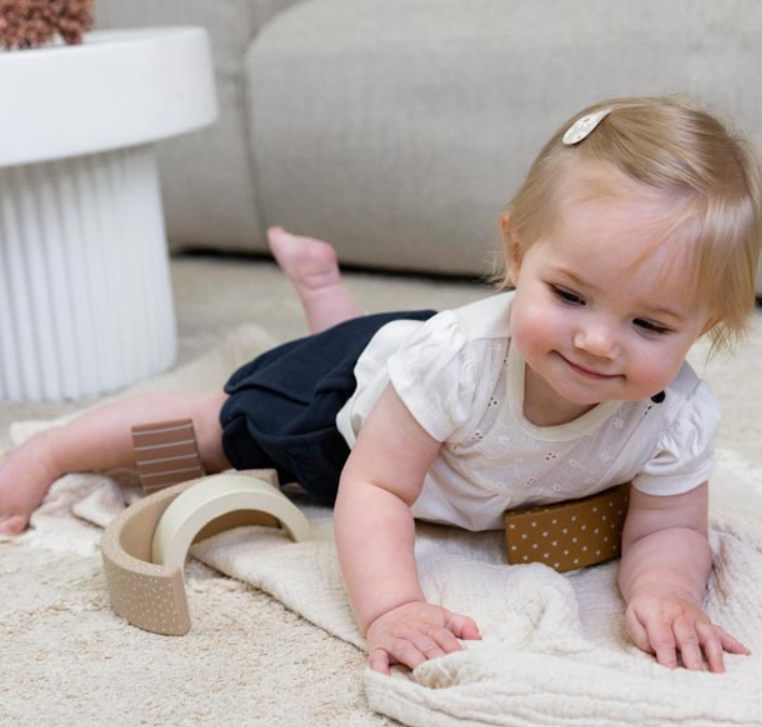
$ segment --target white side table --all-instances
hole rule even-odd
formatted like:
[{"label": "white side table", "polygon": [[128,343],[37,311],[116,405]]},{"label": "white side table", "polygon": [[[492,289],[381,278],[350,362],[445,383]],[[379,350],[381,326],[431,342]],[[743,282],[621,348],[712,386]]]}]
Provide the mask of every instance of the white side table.
[{"label": "white side table", "polygon": [[89,33],[82,45],[0,53],[0,398],[20,400],[73,399],[110,391],[169,367],[176,357],[176,329],[154,143],[163,138],[196,129],[214,121],[217,111],[211,56],[206,32],[199,28],[160,28]]}]

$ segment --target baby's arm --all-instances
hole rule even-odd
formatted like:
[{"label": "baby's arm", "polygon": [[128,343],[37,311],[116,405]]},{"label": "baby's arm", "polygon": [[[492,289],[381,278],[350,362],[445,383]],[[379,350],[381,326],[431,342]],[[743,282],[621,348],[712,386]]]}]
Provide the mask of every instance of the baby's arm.
[{"label": "baby's arm", "polygon": [[342,475],[335,511],[336,542],[345,583],[356,618],[367,637],[370,665],[375,670],[388,673],[390,664],[400,663],[413,668],[424,661],[462,648],[456,638],[479,638],[477,626],[470,619],[426,603],[418,577],[414,553],[415,525],[409,508],[419,495],[425,475],[441,445],[426,432],[411,415],[392,387],[388,386],[365,422]]},{"label": "baby's arm", "polygon": [[621,563],[619,573],[619,587],[627,604],[626,627],[635,644],[644,651],[655,654],[658,662],[669,668],[676,668],[678,651],[684,665],[691,670],[703,669],[702,651],[711,671],[724,672],[723,651],[740,654],[749,654],[747,649],[718,626],[713,624],[701,608],[713,559],[707,539],[708,485],[704,484],[684,494],[671,496],[649,496],[632,487],[628,512],[623,535]]}]

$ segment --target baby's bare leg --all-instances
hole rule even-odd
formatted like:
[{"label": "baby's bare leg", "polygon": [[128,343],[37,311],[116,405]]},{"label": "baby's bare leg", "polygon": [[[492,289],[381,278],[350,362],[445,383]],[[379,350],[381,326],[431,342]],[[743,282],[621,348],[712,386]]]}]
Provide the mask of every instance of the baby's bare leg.
[{"label": "baby's bare leg", "polygon": [[149,394],[123,399],[89,411],[64,426],[48,430],[32,437],[0,463],[0,534],[18,534],[27,526],[31,514],[40,504],[53,481],[69,472],[135,467],[131,430],[134,425],[169,420],[189,418],[193,420],[202,464],[207,472],[219,471],[230,467],[222,449],[222,433],[218,415],[227,395],[222,392],[209,394],[192,395],[180,394]]},{"label": "baby's bare leg", "polygon": [[293,235],[278,227],[272,227],[267,231],[270,249],[279,265],[294,285],[301,301],[312,333],[318,333],[346,320],[362,315],[362,310],[344,285],[341,278],[335,250],[329,243],[312,238]]}]

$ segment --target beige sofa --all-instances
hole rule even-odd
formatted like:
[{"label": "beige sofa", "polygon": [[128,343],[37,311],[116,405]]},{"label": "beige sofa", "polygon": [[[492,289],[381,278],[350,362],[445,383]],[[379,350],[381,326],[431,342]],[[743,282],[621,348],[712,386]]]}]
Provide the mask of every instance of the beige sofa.
[{"label": "beige sofa", "polygon": [[99,27],[195,24],[207,27],[214,49],[221,115],[214,128],[163,144],[161,162],[169,234],[173,244],[264,252],[264,230],[273,222],[334,241],[344,262],[371,267],[471,275],[489,271],[497,239],[497,215],[519,183],[538,147],[569,114],[590,103],[609,96],[684,92],[699,97],[720,113],[732,116],[762,147],[762,111],[757,92],[762,6],[753,0],[702,2],[650,0],[479,0],[200,0],[98,0],[97,17]]}]

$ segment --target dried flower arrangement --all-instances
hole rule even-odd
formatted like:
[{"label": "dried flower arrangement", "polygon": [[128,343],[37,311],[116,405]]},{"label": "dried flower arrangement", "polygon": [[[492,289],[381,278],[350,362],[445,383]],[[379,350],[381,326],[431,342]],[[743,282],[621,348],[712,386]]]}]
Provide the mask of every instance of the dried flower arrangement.
[{"label": "dried flower arrangement", "polygon": [[93,27],[92,8],[95,0],[0,0],[0,43],[6,50],[38,47],[52,41],[58,34],[67,45],[81,43],[83,34]]}]

